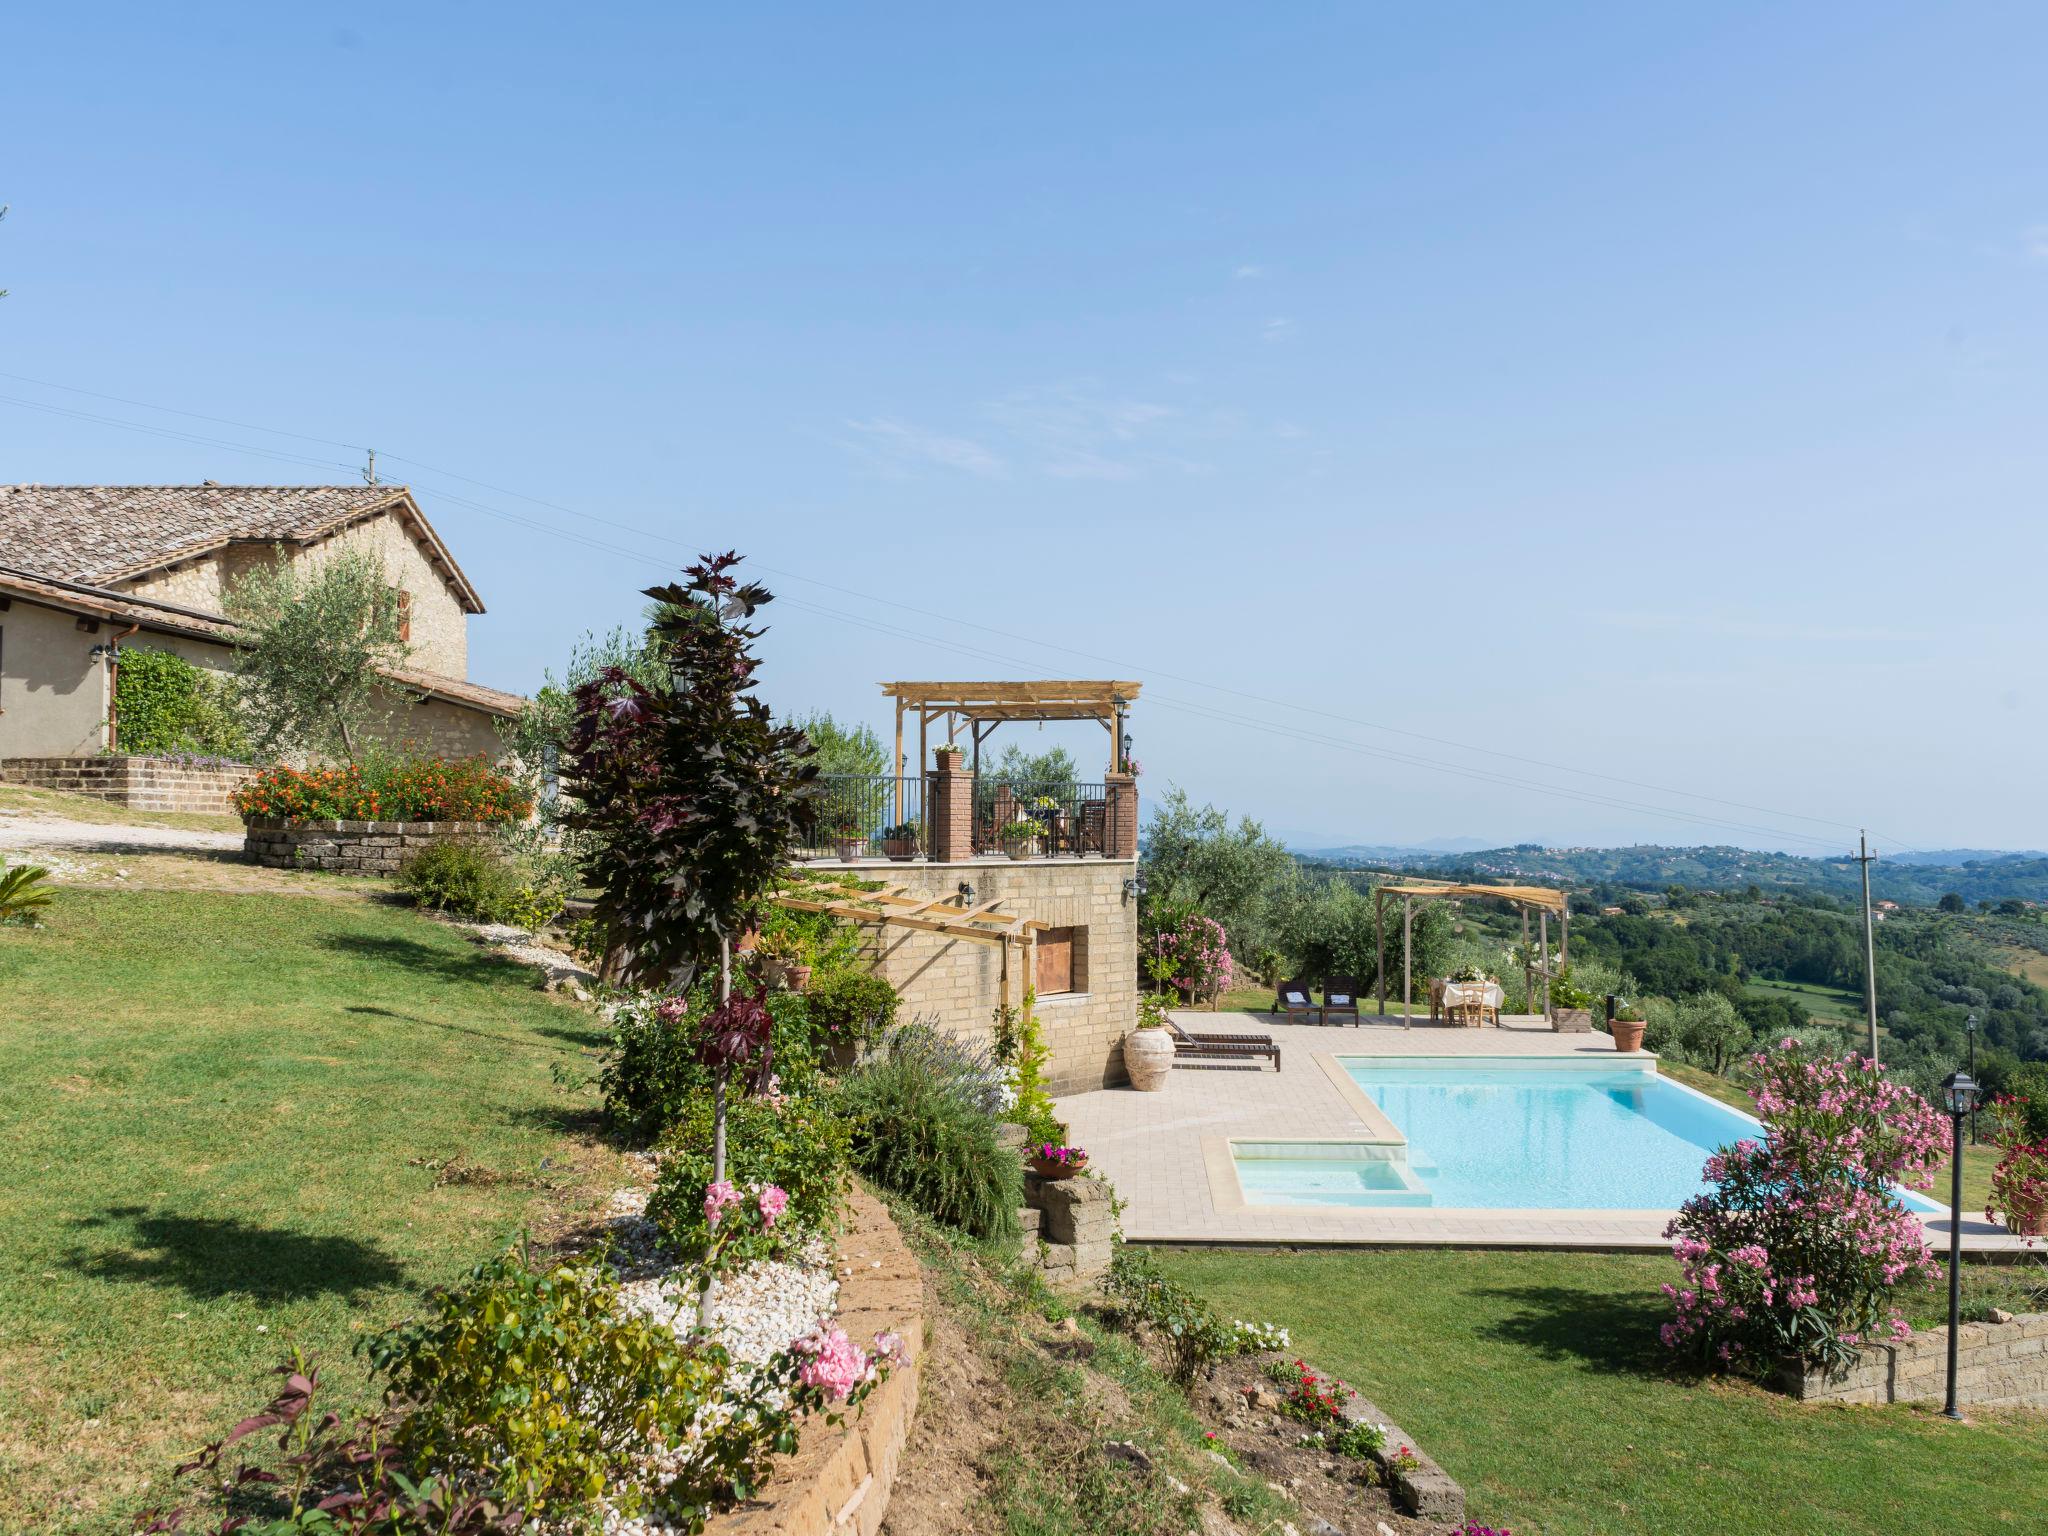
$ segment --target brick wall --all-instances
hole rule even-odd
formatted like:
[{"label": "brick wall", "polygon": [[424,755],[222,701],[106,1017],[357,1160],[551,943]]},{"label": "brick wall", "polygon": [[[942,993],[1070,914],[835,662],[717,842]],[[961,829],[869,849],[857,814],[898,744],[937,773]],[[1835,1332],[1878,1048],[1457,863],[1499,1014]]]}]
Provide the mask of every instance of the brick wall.
[{"label": "brick wall", "polygon": [[257,772],[253,767],[195,768],[162,758],[118,755],[99,757],[10,758],[0,762],[0,782],[87,795],[141,810],[232,814],[230,796]]},{"label": "brick wall", "polygon": [[[2048,1408],[2048,1313],[2019,1315],[2004,1323],[1964,1323],[1958,1334],[1958,1402],[1966,1405]],[[1947,1329],[1939,1328],[1917,1333],[1898,1345],[1865,1346],[1860,1364],[1839,1378],[1830,1379],[1819,1373],[1786,1377],[1787,1390],[1800,1400],[1868,1404],[1943,1399],[1946,1388]]]},{"label": "brick wall", "polygon": [[[1136,908],[1123,894],[1124,882],[1136,872],[1131,862],[1094,859],[1028,860],[985,858],[946,864],[892,864],[885,867],[889,883],[920,897],[952,897],[963,879],[975,887],[974,904],[999,899],[996,911],[1086,929],[1086,992],[1039,998],[1037,1014],[1049,1053],[1048,1080],[1054,1093],[1076,1092],[1125,1081],[1120,1042],[1134,1025],[1138,990]],[[1001,996],[1003,961],[999,946],[894,927],[867,929],[870,962],[902,993],[901,1019],[925,1018],[950,1034],[984,1043]],[[1009,962],[1020,974],[1029,964],[1027,948],[1013,944]],[[1025,975],[1011,977],[1011,1000],[1021,999]]]},{"label": "brick wall", "polygon": [[251,861],[268,867],[313,869],[345,873],[376,875],[394,875],[406,856],[436,842],[485,838],[492,830],[487,824],[466,822],[375,822],[340,820],[325,820],[290,824],[274,821],[252,821],[247,824],[243,854]]},{"label": "brick wall", "polygon": [[816,1415],[803,1425],[795,1455],[776,1462],[771,1478],[745,1507],[714,1518],[706,1529],[711,1536],[872,1536],[881,1528],[917,1404],[922,1357],[926,1344],[921,1272],[882,1204],[864,1190],[854,1189],[837,1247],[849,1270],[840,1290],[838,1322],[852,1340],[866,1348],[878,1332],[895,1332],[906,1342],[909,1355],[845,1422],[835,1426]]}]

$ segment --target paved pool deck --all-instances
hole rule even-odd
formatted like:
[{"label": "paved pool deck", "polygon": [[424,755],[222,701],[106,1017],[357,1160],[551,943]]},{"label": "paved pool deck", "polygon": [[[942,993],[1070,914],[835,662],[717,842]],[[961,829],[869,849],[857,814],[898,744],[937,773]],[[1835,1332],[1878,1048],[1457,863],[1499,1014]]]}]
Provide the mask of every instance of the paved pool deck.
[{"label": "paved pool deck", "polygon": [[[1430,1023],[1424,1011],[1410,1028],[1397,1016],[1328,1027],[1282,1023],[1270,1016],[1179,1010],[1173,1015],[1185,1030],[1269,1033],[1282,1050],[1282,1065],[1178,1062],[1161,1092],[1121,1088],[1090,1091],[1056,1101],[1072,1137],[1125,1202],[1122,1230],[1131,1241],[1214,1245],[1531,1247],[1669,1251],[1663,1231],[1673,1211],[1368,1208],[1249,1205],[1239,1191],[1228,1147],[1229,1139],[1381,1140],[1391,1125],[1335,1062],[1338,1055],[1616,1059],[1612,1038],[1603,1032],[1556,1034],[1538,1017],[1505,1016],[1499,1028],[1477,1029]],[[2018,1251],[2023,1243],[1979,1217],[1964,1220],[1964,1247],[1971,1251]],[[1932,1245],[1946,1250],[1949,1223],[1945,1216],[1924,1218]]]}]

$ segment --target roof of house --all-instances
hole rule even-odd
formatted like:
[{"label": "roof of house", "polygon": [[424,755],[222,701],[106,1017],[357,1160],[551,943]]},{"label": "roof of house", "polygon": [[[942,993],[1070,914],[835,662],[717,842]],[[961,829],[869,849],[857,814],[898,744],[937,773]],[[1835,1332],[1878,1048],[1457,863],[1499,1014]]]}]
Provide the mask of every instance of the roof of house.
[{"label": "roof of house", "polygon": [[208,483],[195,486],[54,486],[23,484],[0,487],[0,543],[13,565],[39,575],[103,586],[130,580],[239,543],[313,544],[365,519],[390,511],[405,521],[468,612],[482,613],[482,601],[407,489],[402,485],[227,486]]},{"label": "roof of house", "polygon": [[[16,598],[110,623],[135,625],[139,630],[188,635],[232,646],[236,627],[232,620],[194,609],[74,582],[44,577],[0,565],[0,599]],[[380,668],[380,675],[414,692],[508,718],[519,715],[529,703],[523,696],[471,682],[404,668]]]}]

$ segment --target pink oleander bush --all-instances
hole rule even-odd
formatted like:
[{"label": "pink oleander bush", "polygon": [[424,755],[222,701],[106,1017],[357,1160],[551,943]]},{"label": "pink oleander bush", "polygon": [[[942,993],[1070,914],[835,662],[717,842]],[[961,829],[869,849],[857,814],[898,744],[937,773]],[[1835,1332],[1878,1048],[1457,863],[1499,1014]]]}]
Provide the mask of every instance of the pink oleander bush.
[{"label": "pink oleander bush", "polygon": [[1989,1112],[1992,1123],[1991,1141],[2002,1153],[1992,1176],[1986,1212],[1987,1220],[2000,1221],[2015,1233],[2038,1231],[2048,1216],[2048,1138],[2030,1137],[2027,1099],[2003,1095],[1992,1103]]},{"label": "pink oleander bush", "polygon": [[1787,1039],[1779,1050],[1750,1058],[1757,1080],[1755,1098],[1767,1137],[1722,1148],[1707,1160],[1704,1176],[1715,1188],[1688,1201],[1666,1231],[1683,1272],[1681,1283],[1662,1287],[1676,1314],[1659,1332],[1665,1346],[1695,1354],[1713,1367],[1763,1373],[1784,1360],[1835,1372],[1854,1362],[1863,1343],[1908,1332],[1891,1299],[1902,1286],[1931,1282],[1939,1274],[1917,1218],[1901,1204],[1893,1185],[1926,1188],[1947,1144],[1946,1126],[1920,1095],[1886,1078],[1882,1067],[1861,1057],[1828,1060]]},{"label": "pink oleander bush", "polygon": [[1170,925],[1162,927],[1153,940],[1154,953],[1147,967],[1158,981],[1169,981],[1192,1000],[1214,997],[1230,989],[1234,981],[1235,963],[1229,950],[1226,931],[1219,922],[1201,913],[1189,912]]}]

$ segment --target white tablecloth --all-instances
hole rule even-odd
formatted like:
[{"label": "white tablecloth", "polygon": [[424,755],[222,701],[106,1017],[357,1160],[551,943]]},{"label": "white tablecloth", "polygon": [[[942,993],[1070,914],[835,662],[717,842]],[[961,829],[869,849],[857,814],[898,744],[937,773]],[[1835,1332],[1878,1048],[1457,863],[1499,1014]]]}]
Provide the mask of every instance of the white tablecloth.
[{"label": "white tablecloth", "polygon": [[1482,1004],[1495,1012],[1501,1009],[1504,998],[1503,990],[1497,982],[1456,982],[1446,981],[1443,991],[1443,1003],[1446,1008]]}]

